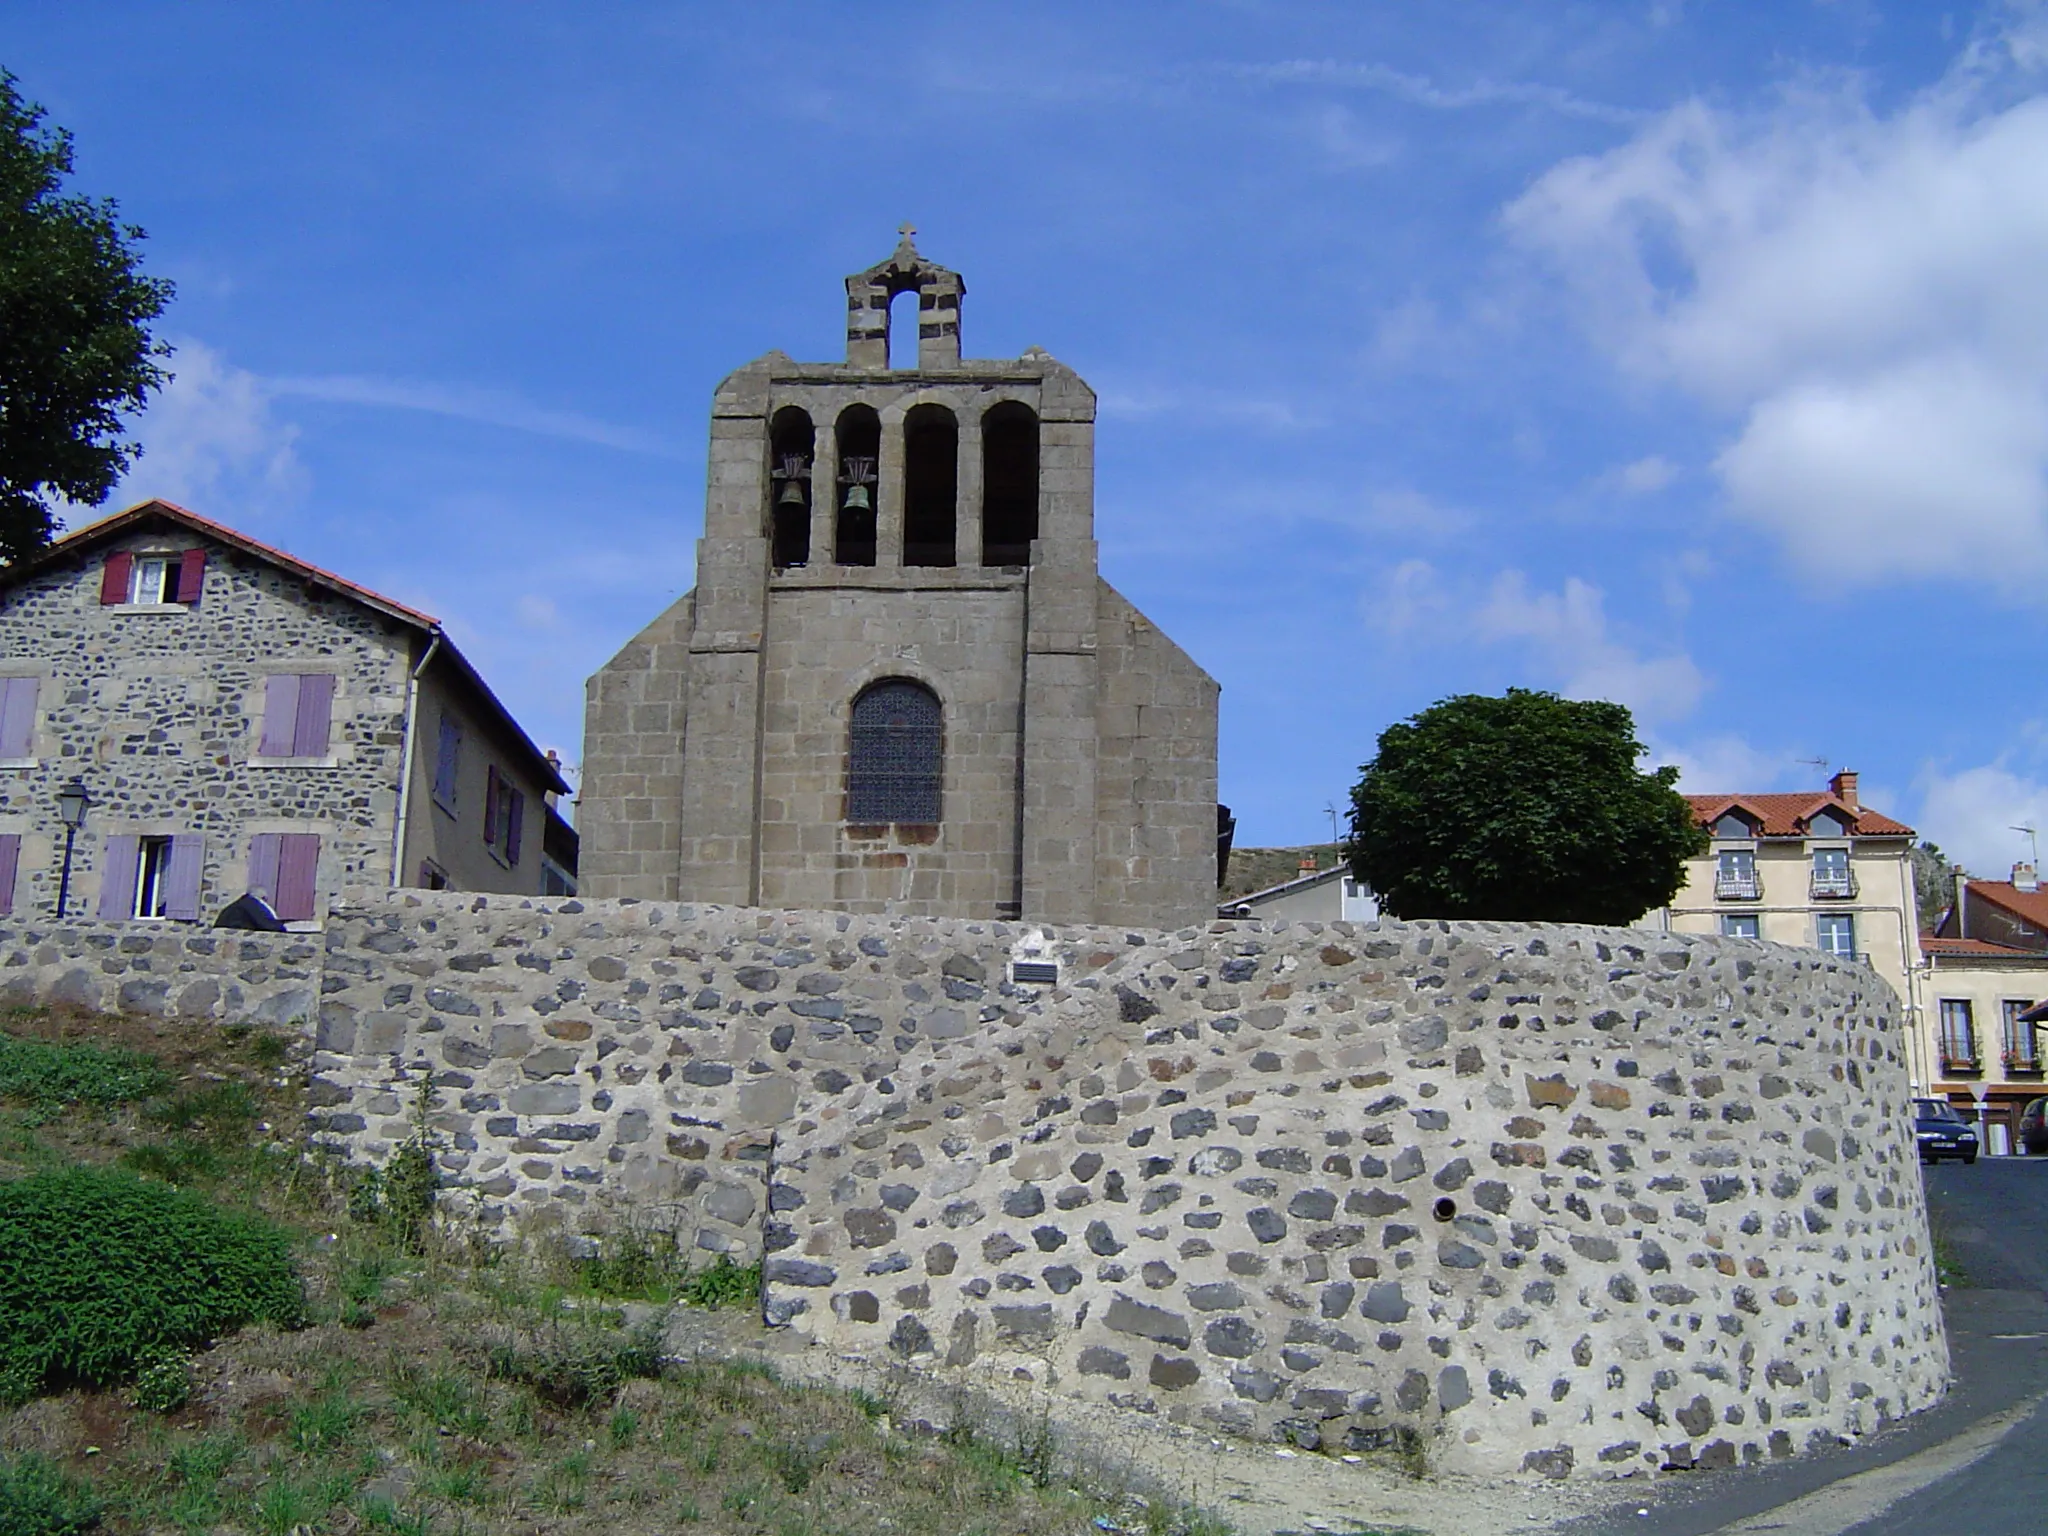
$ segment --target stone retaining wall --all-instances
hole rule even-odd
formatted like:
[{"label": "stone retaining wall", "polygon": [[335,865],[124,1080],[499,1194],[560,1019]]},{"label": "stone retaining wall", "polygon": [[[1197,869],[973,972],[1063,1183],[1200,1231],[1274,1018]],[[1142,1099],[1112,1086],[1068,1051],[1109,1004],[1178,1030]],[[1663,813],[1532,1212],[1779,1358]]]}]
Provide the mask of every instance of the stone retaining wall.
[{"label": "stone retaining wall", "polygon": [[629,1221],[675,1227],[699,1248],[765,1258],[767,1316],[836,1350],[982,1378],[991,1373],[1223,1430],[1329,1449],[1372,1447],[1420,1432],[1438,1466],[1559,1476],[1760,1460],[1868,1429],[1935,1399],[1948,1374],[1894,998],[1870,971],[1809,950],[1615,930],[1475,924],[1221,924],[1169,934],[708,907],[398,892],[337,906],[324,938],[314,1086],[316,1134],[369,1161],[409,1134],[416,1084],[431,1076],[451,1195],[489,1223],[601,1234]]},{"label": "stone retaining wall", "polygon": [[282,1027],[309,1027],[316,1012],[322,965],[320,934],[257,934],[197,929],[181,924],[80,921],[25,921],[0,918],[0,1005],[44,1004],[196,1020],[255,1022]]}]

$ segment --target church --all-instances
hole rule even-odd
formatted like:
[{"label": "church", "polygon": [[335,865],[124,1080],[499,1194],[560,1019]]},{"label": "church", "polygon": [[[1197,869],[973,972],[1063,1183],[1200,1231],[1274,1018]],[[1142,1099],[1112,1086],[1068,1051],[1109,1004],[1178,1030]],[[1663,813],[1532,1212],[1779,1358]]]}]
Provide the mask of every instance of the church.
[{"label": "church", "polygon": [[[888,260],[848,278],[846,361],[802,364],[775,350],[726,377],[713,396],[704,534],[697,546],[696,587],[653,620],[588,681],[580,821],[584,894],[842,911],[1172,928],[1213,917],[1217,871],[1217,683],[1098,574],[1093,511],[1094,391],[1073,371],[1035,347],[1012,361],[961,357],[962,277],[918,254],[908,229]],[[890,368],[890,301],[916,293],[917,367]]]}]

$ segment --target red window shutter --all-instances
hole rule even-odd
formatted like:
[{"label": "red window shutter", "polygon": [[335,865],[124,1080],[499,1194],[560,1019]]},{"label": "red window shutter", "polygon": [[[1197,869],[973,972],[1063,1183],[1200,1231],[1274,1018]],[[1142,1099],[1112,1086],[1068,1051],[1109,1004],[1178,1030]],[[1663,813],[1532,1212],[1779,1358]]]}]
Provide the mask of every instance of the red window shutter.
[{"label": "red window shutter", "polygon": [[292,755],[300,757],[325,757],[329,748],[331,704],[336,679],[330,673],[303,674],[298,680],[298,698],[291,750]]},{"label": "red window shutter", "polygon": [[246,889],[262,896],[276,912],[281,856],[281,837],[277,834],[257,834],[252,838],[249,853]]},{"label": "red window shutter", "polygon": [[280,837],[280,857],[278,886],[272,909],[282,921],[307,921],[315,917],[317,902],[317,867],[321,838],[316,834],[285,834]]},{"label": "red window shutter", "polygon": [[176,595],[176,602],[190,604],[198,602],[202,591],[206,561],[206,551],[200,547],[184,551],[181,556]]},{"label": "red window shutter", "polygon": [[0,916],[12,915],[18,864],[20,838],[19,834],[0,834]]},{"label": "red window shutter", "polygon": [[505,854],[508,863],[517,866],[520,856],[524,802],[526,798],[523,793],[504,785],[500,791],[509,797]]},{"label": "red window shutter", "polygon": [[501,788],[498,772],[494,765],[487,768],[487,784],[483,823],[483,836],[485,844],[493,847],[496,842],[496,829],[498,805]]},{"label": "red window shutter", "polygon": [[117,551],[108,556],[103,568],[100,601],[102,606],[127,603],[129,599],[134,557],[128,551]]}]

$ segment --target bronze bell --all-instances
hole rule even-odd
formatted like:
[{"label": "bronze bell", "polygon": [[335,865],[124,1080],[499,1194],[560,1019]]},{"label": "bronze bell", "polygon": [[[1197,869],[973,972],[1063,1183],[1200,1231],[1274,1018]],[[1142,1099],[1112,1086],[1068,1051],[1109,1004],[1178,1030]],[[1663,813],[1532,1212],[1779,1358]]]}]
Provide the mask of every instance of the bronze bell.
[{"label": "bronze bell", "polygon": [[872,508],[867,486],[857,483],[848,487],[843,506],[845,510],[867,511]]},{"label": "bronze bell", "polygon": [[801,506],[805,500],[800,480],[793,478],[783,481],[783,487],[777,499],[778,505],[788,506],[792,505]]}]

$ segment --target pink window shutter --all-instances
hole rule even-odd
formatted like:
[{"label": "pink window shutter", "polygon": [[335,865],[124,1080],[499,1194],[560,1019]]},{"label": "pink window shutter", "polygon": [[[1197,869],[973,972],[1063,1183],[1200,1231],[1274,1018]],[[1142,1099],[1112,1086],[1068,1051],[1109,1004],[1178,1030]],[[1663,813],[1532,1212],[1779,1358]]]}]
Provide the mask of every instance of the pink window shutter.
[{"label": "pink window shutter", "polygon": [[206,560],[206,550],[199,548],[186,550],[181,554],[176,592],[176,601],[183,604],[191,604],[199,601],[203,585]]},{"label": "pink window shutter", "polygon": [[102,606],[128,603],[134,556],[125,550],[109,554],[103,567],[100,600]]},{"label": "pink window shutter", "polygon": [[18,867],[20,839],[19,834],[0,834],[0,916],[12,915]]},{"label": "pink window shutter", "polygon": [[103,919],[120,919],[134,917],[140,839],[132,835],[113,835],[104,840],[101,878],[97,915]]},{"label": "pink window shutter", "polygon": [[517,866],[520,856],[524,802],[526,798],[522,792],[503,785],[501,792],[509,797],[505,854],[508,863]]},{"label": "pink window shutter", "polygon": [[200,896],[204,859],[204,838],[198,835],[180,835],[172,838],[167,871],[164,909],[166,918],[183,921],[197,921],[200,915]]},{"label": "pink window shutter", "polygon": [[299,708],[301,679],[297,675],[276,674],[265,678],[265,696],[259,754],[268,757],[287,757],[293,754]]},{"label": "pink window shutter", "polygon": [[292,755],[302,757],[325,757],[329,749],[331,709],[335,680],[332,674],[305,674],[299,678],[297,709],[291,749]]},{"label": "pink window shutter", "polygon": [[16,759],[31,756],[32,736],[39,682],[37,678],[16,677],[0,679],[0,759]]},{"label": "pink window shutter", "polygon": [[281,836],[278,886],[273,908],[282,921],[309,921],[316,915],[317,867],[321,838],[316,834],[288,834]]},{"label": "pink window shutter", "polygon": [[281,837],[277,834],[256,834],[251,841],[248,861],[247,890],[261,895],[276,910],[281,859]]},{"label": "pink window shutter", "polygon": [[500,778],[494,765],[487,768],[487,782],[483,824],[483,839],[486,845],[496,845],[496,826],[499,797],[502,792]]}]

